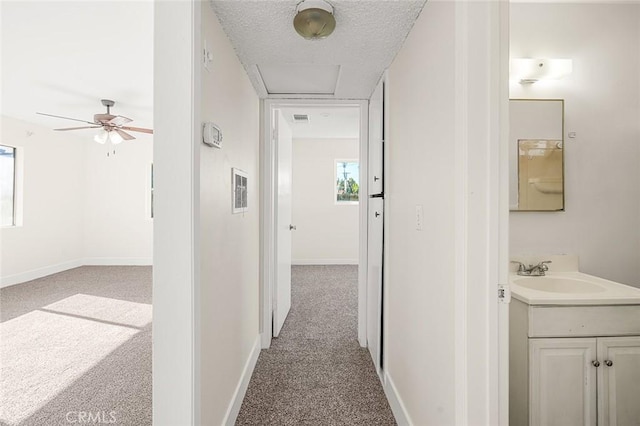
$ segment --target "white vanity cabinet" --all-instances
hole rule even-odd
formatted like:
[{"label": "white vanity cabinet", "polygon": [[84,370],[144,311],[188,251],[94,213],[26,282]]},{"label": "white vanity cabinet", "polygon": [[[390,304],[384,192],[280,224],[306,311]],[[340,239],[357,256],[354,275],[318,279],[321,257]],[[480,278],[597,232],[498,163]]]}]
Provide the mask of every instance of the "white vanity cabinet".
[{"label": "white vanity cabinet", "polygon": [[512,300],[510,311],[510,426],[517,426],[606,426],[640,425],[640,305],[606,306],[541,306],[529,305],[518,300]]},{"label": "white vanity cabinet", "polygon": [[596,425],[597,411],[596,368],[591,363],[597,359],[596,352],[596,339],[570,338],[554,338],[550,339],[530,339],[529,343],[530,399],[530,425],[565,426]]},{"label": "white vanity cabinet", "polygon": [[640,337],[611,337],[597,339],[597,352],[599,359],[603,360],[598,372],[598,425],[602,426],[627,425],[640,425]]}]

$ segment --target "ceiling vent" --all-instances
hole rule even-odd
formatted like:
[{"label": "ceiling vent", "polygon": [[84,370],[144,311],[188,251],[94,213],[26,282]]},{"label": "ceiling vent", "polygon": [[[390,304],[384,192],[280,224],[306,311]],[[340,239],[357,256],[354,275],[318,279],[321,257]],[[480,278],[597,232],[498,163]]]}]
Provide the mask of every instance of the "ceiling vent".
[{"label": "ceiling vent", "polygon": [[294,123],[308,124],[309,122],[309,118],[307,114],[293,114],[293,119]]}]

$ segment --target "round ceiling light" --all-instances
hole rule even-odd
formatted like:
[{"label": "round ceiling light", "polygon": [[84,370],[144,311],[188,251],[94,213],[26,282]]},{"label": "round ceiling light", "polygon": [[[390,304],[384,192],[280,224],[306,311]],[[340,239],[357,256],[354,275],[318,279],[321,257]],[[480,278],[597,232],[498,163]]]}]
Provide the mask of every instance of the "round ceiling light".
[{"label": "round ceiling light", "polygon": [[306,39],[320,39],[328,36],[335,30],[336,22],[333,13],[333,7],[328,3],[322,0],[305,0],[297,5],[297,12],[293,22],[294,27],[299,34]]}]

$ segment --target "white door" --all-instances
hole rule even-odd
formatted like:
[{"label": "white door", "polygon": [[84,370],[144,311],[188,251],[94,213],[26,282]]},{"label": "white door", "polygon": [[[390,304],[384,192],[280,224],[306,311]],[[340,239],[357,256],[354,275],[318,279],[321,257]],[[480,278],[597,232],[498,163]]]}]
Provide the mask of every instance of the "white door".
[{"label": "white door", "polygon": [[293,227],[291,222],[292,200],[292,133],[280,110],[276,110],[274,120],[274,131],[277,142],[276,147],[277,169],[278,173],[277,184],[276,227],[276,242],[277,246],[276,259],[276,273],[273,300],[273,336],[277,338],[283,326],[291,306],[291,234]]},{"label": "white door", "polygon": [[598,359],[601,363],[598,374],[598,408],[599,426],[635,426],[640,425],[640,337],[620,337],[616,338],[598,338]]},{"label": "white door", "polygon": [[596,339],[568,338],[556,338],[552,339],[529,339],[530,379],[530,426],[596,426],[596,366],[592,363],[597,360],[596,355]]},{"label": "white door", "polygon": [[383,189],[383,125],[384,121],[383,106],[383,84],[381,80],[373,93],[369,105],[368,194],[377,196],[381,198],[369,198],[368,205],[367,276],[367,345],[379,375],[382,371],[382,301],[383,267],[383,244],[384,222],[383,210],[384,206]]},{"label": "white door", "polygon": [[379,194],[383,192],[383,137],[384,117],[383,110],[384,106],[383,99],[384,88],[382,80],[373,92],[369,105],[369,128],[368,179],[368,195]]},{"label": "white door", "polygon": [[367,277],[367,345],[379,375],[381,372],[381,306],[380,304],[381,300],[383,265],[383,226],[384,218],[383,214],[384,202],[383,198],[370,198],[368,208],[369,212],[368,219],[368,258],[367,262],[368,266]]}]

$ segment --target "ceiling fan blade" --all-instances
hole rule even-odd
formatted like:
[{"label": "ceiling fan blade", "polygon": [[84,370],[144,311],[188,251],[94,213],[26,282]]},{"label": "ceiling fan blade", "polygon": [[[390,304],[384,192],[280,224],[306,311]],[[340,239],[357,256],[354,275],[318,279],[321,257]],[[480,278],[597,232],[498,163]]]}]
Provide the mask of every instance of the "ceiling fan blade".
[{"label": "ceiling fan blade", "polygon": [[124,140],[131,140],[135,139],[135,137],[119,129],[114,129],[114,131],[118,133]]},{"label": "ceiling fan blade", "polygon": [[136,127],[122,126],[121,129],[137,132],[147,133],[149,134],[153,134],[153,129],[141,128]]},{"label": "ceiling fan blade", "polygon": [[59,131],[75,130],[82,129],[91,129],[100,128],[103,126],[86,126],[84,127],[80,127],[64,128],[54,129],[52,130]]},{"label": "ceiling fan blade", "polygon": [[115,117],[108,121],[106,124],[117,126],[119,127],[123,125],[133,121],[132,119],[122,116],[115,116]]},{"label": "ceiling fan blade", "polygon": [[70,120],[77,121],[81,122],[96,125],[101,123],[92,122],[84,120],[55,115],[38,112],[36,112],[36,114],[58,118]]}]

